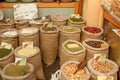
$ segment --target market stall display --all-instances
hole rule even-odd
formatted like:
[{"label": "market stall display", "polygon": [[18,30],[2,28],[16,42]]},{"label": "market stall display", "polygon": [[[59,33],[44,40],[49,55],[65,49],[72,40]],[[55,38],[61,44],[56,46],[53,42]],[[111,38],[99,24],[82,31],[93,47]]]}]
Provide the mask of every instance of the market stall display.
[{"label": "market stall display", "polygon": [[48,25],[46,26],[44,26],[40,28],[40,45],[42,56],[43,62],[48,66],[49,66],[55,62],[57,56],[58,44],[59,31],[57,26],[51,25],[50,26]]},{"label": "market stall display", "polygon": [[103,37],[103,34],[102,36],[103,32],[103,28],[97,27],[91,27],[87,26],[82,28],[82,32],[81,41],[84,41],[86,39],[101,39],[102,41]]},{"label": "market stall display", "polygon": [[[16,48],[14,53],[15,57],[22,58],[26,58],[27,62],[33,64],[34,68],[35,68],[35,72],[37,79],[43,79],[44,80],[44,75],[43,70],[42,63],[41,59],[42,61],[41,57],[41,53],[39,48],[34,46],[33,48],[26,48],[28,47],[24,48],[22,48],[21,46]],[[38,74],[39,73],[41,74]]]},{"label": "market stall display", "polygon": [[39,46],[39,28],[31,27],[26,27],[28,28],[23,28],[19,30],[19,45],[22,45],[23,42],[27,42],[32,41],[34,46],[40,47]]},{"label": "market stall display", "polygon": [[92,58],[88,61],[87,66],[91,74],[91,80],[97,80],[97,76],[112,76],[114,80],[117,80],[117,76],[118,66],[114,61],[107,59],[106,59],[103,61],[97,61],[96,59]]},{"label": "market stall display", "polygon": [[19,37],[18,39],[18,33],[17,29],[5,29],[1,31],[0,32],[0,42],[2,42],[11,43],[13,47],[14,48],[18,47],[19,42],[18,41]]},{"label": "market stall display", "polygon": [[70,26],[61,26],[60,29],[59,42],[59,51],[58,55],[60,55],[60,49],[62,45],[63,42],[69,39],[72,40],[80,41],[80,38],[81,30],[78,28]]},{"label": "market stall display", "polygon": [[60,66],[66,62],[67,61],[71,60],[75,60],[81,62],[85,60],[86,50],[86,49],[80,42],[73,40],[67,40],[64,42],[63,43],[60,50],[61,50],[60,55]]},{"label": "market stall display", "polygon": [[1,73],[3,80],[14,80],[12,79],[17,80],[38,80],[35,78],[34,71],[34,66],[33,65],[28,63],[25,65],[16,65],[15,63],[11,63],[7,65],[3,68],[3,69]]},{"label": "market stall display", "polygon": [[83,41],[83,45],[85,46],[87,51],[86,54],[86,60],[88,60],[92,58],[95,54],[105,54],[107,58],[109,55],[109,44],[106,42],[102,40],[94,39],[88,39]]}]

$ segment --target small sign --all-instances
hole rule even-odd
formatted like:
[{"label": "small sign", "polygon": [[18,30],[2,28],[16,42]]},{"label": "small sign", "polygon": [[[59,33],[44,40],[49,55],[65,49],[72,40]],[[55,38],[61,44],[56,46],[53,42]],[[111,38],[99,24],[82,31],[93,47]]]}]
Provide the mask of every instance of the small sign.
[{"label": "small sign", "polygon": [[52,22],[49,22],[47,26],[48,27],[52,27],[52,25],[53,27]]},{"label": "small sign", "polygon": [[78,48],[80,46],[77,44],[67,44],[67,47],[70,48]]},{"label": "small sign", "polygon": [[11,49],[12,47],[13,46],[9,43],[2,42],[0,47],[3,48],[7,49]]},{"label": "small sign", "polygon": [[94,54],[94,60],[104,62],[106,59],[106,54]]},{"label": "small sign", "polygon": [[71,18],[80,18],[80,15],[78,14],[71,14]]},{"label": "small sign", "polygon": [[33,48],[33,42],[32,41],[30,42],[23,42],[22,44],[22,48]]},{"label": "small sign", "polygon": [[114,80],[113,76],[97,76],[97,80]]},{"label": "small sign", "polygon": [[15,64],[18,65],[26,65],[26,58],[21,58],[15,57]]},{"label": "small sign", "polygon": [[25,4],[16,4],[13,6],[14,10],[14,19],[17,20],[29,19],[33,19],[38,18],[38,13],[37,4],[35,3],[29,3]]}]

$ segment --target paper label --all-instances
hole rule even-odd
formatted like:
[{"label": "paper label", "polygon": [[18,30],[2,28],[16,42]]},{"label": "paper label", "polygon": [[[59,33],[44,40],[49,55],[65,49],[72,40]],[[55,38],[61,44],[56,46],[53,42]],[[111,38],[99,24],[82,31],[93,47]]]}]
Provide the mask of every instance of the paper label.
[{"label": "paper label", "polygon": [[80,15],[78,14],[71,14],[71,18],[80,18]]},{"label": "paper label", "polygon": [[7,49],[11,49],[12,47],[13,46],[9,43],[2,42],[0,47],[3,48]]},{"label": "paper label", "polygon": [[97,80],[114,80],[113,76],[97,76]]},{"label": "paper label", "polygon": [[94,60],[99,61],[100,61],[104,62],[106,59],[106,54],[94,54]]},{"label": "paper label", "polygon": [[33,42],[32,41],[30,42],[23,42],[22,44],[22,48],[33,48]]},{"label": "paper label", "polygon": [[78,49],[79,45],[77,44],[67,44],[67,47],[70,48],[76,48],[77,47]]},{"label": "paper label", "polygon": [[112,31],[114,31],[120,38],[120,29],[112,29]]},{"label": "paper label", "polygon": [[53,27],[52,22],[49,22],[47,26],[48,27],[52,27],[52,25]]},{"label": "paper label", "polygon": [[26,58],[21,58],[15,57],[15,64],[18,65],[26,65]]},{"label": "paper label", "polygon": [[14,19],[17,20],[29,19],[33,19],[38,18],[38,13],[37,4],[35,3],[29,3],[25,4],[16,4],[13,6],[14,12]]}]

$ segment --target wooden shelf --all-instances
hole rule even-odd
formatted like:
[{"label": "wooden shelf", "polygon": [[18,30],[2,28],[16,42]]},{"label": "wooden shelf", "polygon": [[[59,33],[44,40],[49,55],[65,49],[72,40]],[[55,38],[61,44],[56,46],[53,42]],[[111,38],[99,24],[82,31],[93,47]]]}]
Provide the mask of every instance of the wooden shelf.
[{"label": "wooden shelf", "polygon": [[107,11],[104,11],[104,18],[115,26],[115,27],[120,28],[120,23],[116,21],[116,20],[111,17]]},{"label": "wooden shelf", "polygon": [[[80,5],[78,4],[82,4],[82,0],[79,1],[81,2],[77,2],[65,3],[38,3],[37,7],[38,5],[38,8],[74,8],[74,13],[78,14],[78,12],[81,16],[82,14],[82,7],[83,6],[79,7]],[[21,4],[19,3],[0,3],[0,8],[13,8],[13,5],[16,4]]]}]

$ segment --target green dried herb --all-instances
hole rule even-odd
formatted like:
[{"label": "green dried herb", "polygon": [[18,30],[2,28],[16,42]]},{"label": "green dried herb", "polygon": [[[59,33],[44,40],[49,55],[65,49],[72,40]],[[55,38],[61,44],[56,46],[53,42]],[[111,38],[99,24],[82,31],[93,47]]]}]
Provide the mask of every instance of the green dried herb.
[{"label": "green dried herb", "polygon": [[11,53],[12,50],[10,49],[0,48],[0,58],[2,58],[6,56]]},{"label": "green dried herb", "polygon": [[69,18],[74,22],[82,22],[84,20],[81,18]]},{"label": "green dried herb", "polygon": [[71,32],[75,32],[80,31],[78,29],[71,27],[66,27],[62,28],[64,31]]},{"label": "green dried herb", "polygon": [[19,76],[23,76],[27,74],[28,72],[29,74],[30,66],[28,65],[18,65],[12,64],[14,65],[10,65],[10,66],[6,68],[5,73],[6,75],[11,76],[16,76],[14,77]]}]

